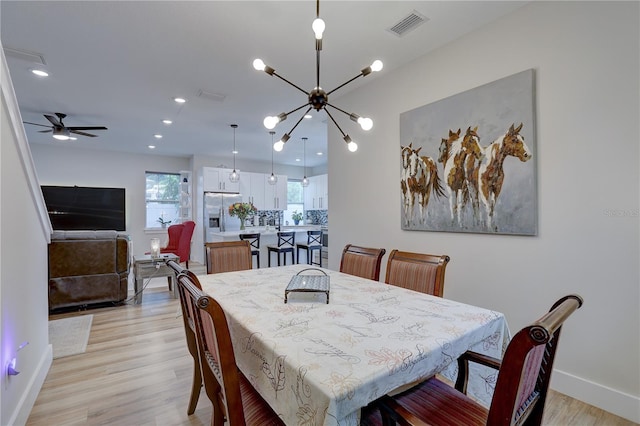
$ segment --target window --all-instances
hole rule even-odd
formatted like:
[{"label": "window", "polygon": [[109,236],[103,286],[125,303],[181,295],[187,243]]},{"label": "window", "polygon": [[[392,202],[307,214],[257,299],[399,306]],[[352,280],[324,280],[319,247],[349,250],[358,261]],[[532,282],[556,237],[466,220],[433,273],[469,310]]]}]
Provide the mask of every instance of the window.
[{"label": "window", "polygon": [[162,222],[169,224],[176,221],[179,216],[179,187],[180,175],[176,173],[146,172],[146,228],[157,228],[162,226]]},{"label": "window", "polygon": [[283,218],[285,225],[293,225],[294,222],[291,216],[294,212],[303,213],[304,208],[303,189],[302,185],[300,180],[288,180],[287,197],[287,209],[283,213]]}]

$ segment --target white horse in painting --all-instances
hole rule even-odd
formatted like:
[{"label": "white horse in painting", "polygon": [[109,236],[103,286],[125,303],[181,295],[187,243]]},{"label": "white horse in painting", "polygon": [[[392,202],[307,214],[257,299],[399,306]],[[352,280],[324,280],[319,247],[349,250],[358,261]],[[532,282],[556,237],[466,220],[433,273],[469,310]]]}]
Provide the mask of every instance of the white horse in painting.
[{"label": "white horse in painting", "polygon": [[417,202],[419,209],[419,222],[424,223],[427,216],[427,208],[432,191],[436,197],[444,195],[443,189],[438,176],[436,164],[433,159],[427,156],[420,156],[419,153],[422,147],[414,150],[411,143],[408,147],[401,147],[402,162],[403,166],[401,180],[405,221],[407,225],[413,220],[414,212],[414,206]]},{"label": "white horse in painting", "polygon": [[495,213],[495,208],[498,197],[501,191],[504,179],[503,163],[507,156],[512,156],[517,157],[520,161],[525,162],[532,158],[532,154],[528,146],[525,144],[524,139],[519,133],[523,126],[522,122],[516,129],[512,124],[507,133],[501,136],[489,145],[483,148],[483,155],[477,167],[468,171],[471,173],[470,180],[477,184],[477,191],[478,197],[484,207],[486,214],[486,225],[489,230],[497,231],[497,227],[494,227]]}]

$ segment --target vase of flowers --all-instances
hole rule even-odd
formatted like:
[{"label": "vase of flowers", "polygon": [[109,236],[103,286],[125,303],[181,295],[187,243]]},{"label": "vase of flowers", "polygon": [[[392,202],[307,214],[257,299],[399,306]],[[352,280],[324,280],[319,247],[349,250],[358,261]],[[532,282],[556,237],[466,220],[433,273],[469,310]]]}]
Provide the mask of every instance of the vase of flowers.
[{"label": "vase of flowers", "polygon": [[245,222],[246,218],[250,215],[255,215],[257,212],[257,208],[251,203],[235,203],[230,205],[228,209],[230,216],[234,216],[240,218],[240,230],[245,230]]}]

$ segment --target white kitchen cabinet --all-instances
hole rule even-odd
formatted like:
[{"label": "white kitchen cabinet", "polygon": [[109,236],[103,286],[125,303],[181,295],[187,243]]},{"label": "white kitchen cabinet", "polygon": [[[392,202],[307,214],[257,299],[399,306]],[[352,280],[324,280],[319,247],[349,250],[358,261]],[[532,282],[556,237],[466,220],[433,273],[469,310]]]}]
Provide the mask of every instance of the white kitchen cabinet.
[{"label": "white kitchen cabinet", "polygon": [[229,175],[232,171],[231,169],[204,167],[203,170],[203,190],[206,192],[217,192],[240,193],[240,182],[231,182],[229,179]]},{"label": "white kitchen cabinet", "polygon": [[267,180],[271,174],[264,174],[265,194],[265,200],[266,210],[287,210],[287,194],[288,188],[286,175],[276,175],[278,180],[275,185],[270,185]]},{"label": "white kitchen cabinet", "polygon": [[256,173],[244,172],[240,174],[240,194],[242,195],[243,201],[251,203],[259,210],[266,210],[265,199],[265,175],[262,173]]},{"label": "white kitchen cabinet", "polygon": [[327,174],[309,177],[309,185],[304,190],[304,204],[305,210],[324,210],[328,209],[328,176]]}]

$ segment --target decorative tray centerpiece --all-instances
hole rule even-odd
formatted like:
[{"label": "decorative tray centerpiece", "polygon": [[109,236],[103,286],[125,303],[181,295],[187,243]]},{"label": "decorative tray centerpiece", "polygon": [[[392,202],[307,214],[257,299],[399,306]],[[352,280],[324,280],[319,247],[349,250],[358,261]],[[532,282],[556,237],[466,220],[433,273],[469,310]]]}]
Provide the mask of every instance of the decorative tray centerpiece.
[{"label": "decorative tray centerpiece", "polygon": [[[326,302],[328,305],[329,301],[330,283],[329,276],[322,270],[315,268],[306,268],[292,277],[285,290],[284,304],[287,304],[289,293],[294,292],[319,293],[324,293],[326,296]],[[300,275],[306,271],[317,271],[322,273],[324,275]]]}]

